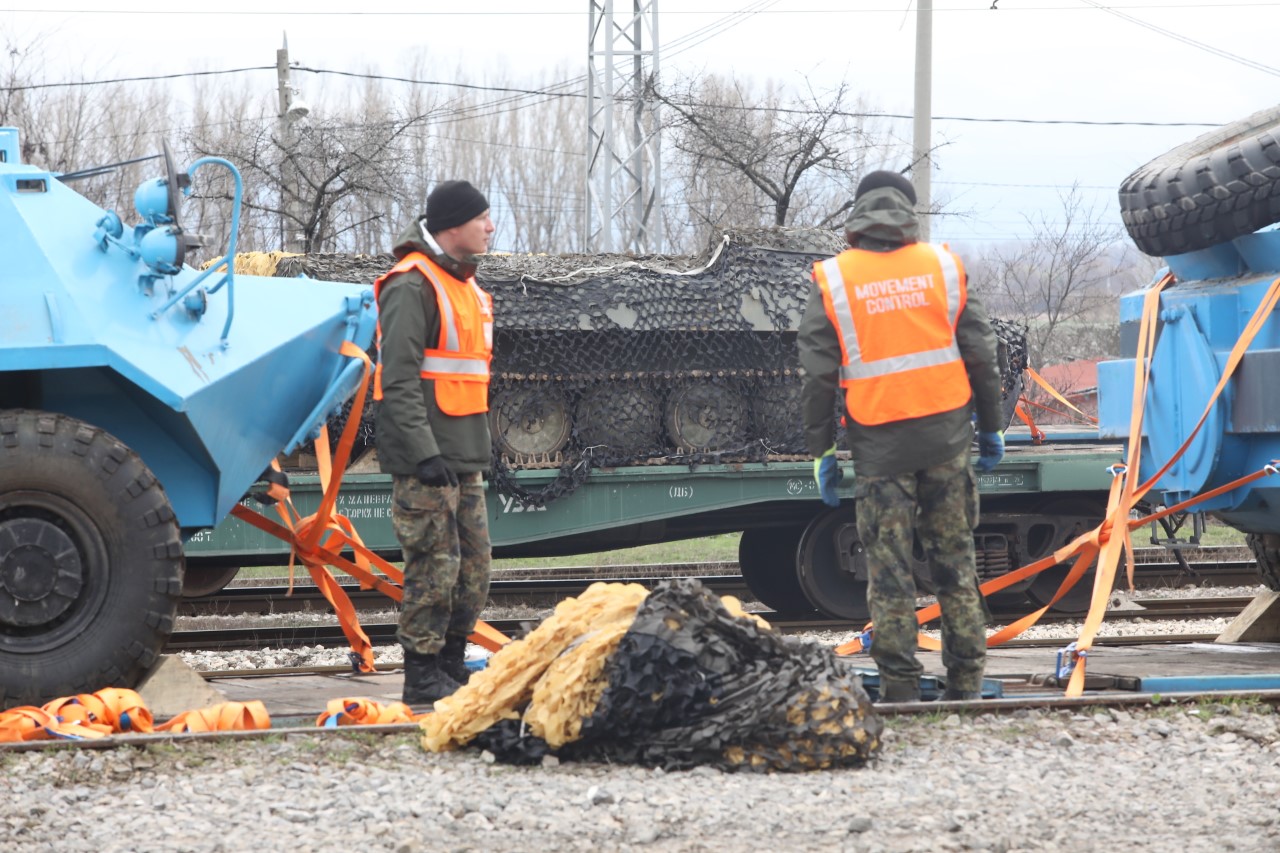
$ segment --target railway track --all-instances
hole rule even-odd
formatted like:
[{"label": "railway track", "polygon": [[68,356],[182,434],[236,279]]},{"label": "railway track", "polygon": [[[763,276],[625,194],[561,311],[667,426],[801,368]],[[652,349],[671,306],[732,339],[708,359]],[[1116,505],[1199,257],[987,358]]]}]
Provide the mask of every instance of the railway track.
[{"label": "railway track", "polygon": [[[165,651],[231,651],[267,648],[343,647],[347,641],[340,628],[333,624],[317,625],[263,626],[240,626],[224,628],[181,630],[172,635]],[[1110,622],[1137,620],[1157,621],[1231,617],[1239,613],[1252,599],[1245,597],[1214,597],[1202,599],[1136,599],[1126,602],[1126,609],[1109,611],[1107,618]],[[857,630],[862,625],[825,617],[819,614],[786,614],[758,610],[759,615],[783,633]],[[1146,636],[1104,638],[1097,641],[1103,645],[1127,645],[1211,641],[1217,634],[1156,634]],[[392,623],[366,623],[361,626],[374,646],[395,644],[396,625]],[[519,636],[531,628],[535,620],[491,619],[488,623],[509,636]],[[1015,640],[1005,645],[1011,648],[1061,646],[1064,640],[1057,638],[1044,640]],[[1047,615],[1039,621],[1043,624],[1067,622],[1079,618],[1067,615]],[[1001,614],[998,622],[1024,614]]]},{"label": "railway track", "polygon": [[[607,570],[589,567],[547,570],[508,570],[497,573],[490,589],[490,606],[552,606],[561,599],[580,594],[591,584],[598,581],[642,584],[648,588],[673,577],[695,577],[715,593],[750,600],[751,594],[733,562],[611,567]],[[329,612],[329,604],[304,574],[289,591],[286,578],[264,578],[229,586],[212,596],[181,601],[179,616],[225,616],[306,612]],[[1134,585],[1142,591],[1191,584],[1206,586],[1239,586],[1259,583],[1253,561],[1238,559],[1238,549],[1232,549],[1231,558],[1202,560],[1191,564],[1192,574],[1173,562],[1154,562],[1137,565]],[[348,584],[342,586],[358,610],[384,610],[394,606],[383,594]]]}]

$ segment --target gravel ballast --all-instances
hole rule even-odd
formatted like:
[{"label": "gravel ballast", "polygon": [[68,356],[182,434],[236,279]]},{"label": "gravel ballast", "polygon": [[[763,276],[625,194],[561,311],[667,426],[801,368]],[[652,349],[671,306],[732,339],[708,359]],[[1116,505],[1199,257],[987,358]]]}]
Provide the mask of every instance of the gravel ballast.
[{"label": "gravel ballast", "polygon": [[796,774],[726,774],[705,767],[683,772],[553,762],[537,767],[504,767],[482,752],[425,753],[412,735],[292,735],[279,740],[161,745],[141,749],[0,753],[6,794],[0,801],[0,834],[22,851],[288,851],[370,850],[421,853],[429,851],[708,850],[840,851],[1033,850],[1272,851],[1280,849],[1280,726],[1266,706],[1200,704],[1140,711],[1020,711],[1008,716],[943,714],[889,718],[881,756],[864,769]]},{"label": "gravel ballast", "polygon": [[[1207,700],[1188,705],[1014,711],[1004,714],[939,711],[912,716],[887,716],[882,752],[863,769],[789,774],[725,773],[706,767],[680,772],[548,760],[535,768],[502,765],[477,749],[435,755],[422,750],[413,732],[380,735],[349,729],[338,735],[290,731],[253,739],[219,742],[183,740],[109,750],[0,751],[0,836],[8,848],[26,851],[292,851],[366,850],[423,853],[430,851],[703,850],[844,851],[1280,851],[1280,717],[1265,703]],[[345,663],[345,649],[182,654],[195,669],[210,670]],[[1229,619],[1192,622],[1106,623],[1109,632],[1147,634],[1158,624],[1173,633],[1219,632]],[[1073,639],[1078,625],[1038,626],[1036,633]],[[845,640],[848,633],[806,636],[827,646]],[[399,661],[398,648],[382,648],[378,661]]]}]

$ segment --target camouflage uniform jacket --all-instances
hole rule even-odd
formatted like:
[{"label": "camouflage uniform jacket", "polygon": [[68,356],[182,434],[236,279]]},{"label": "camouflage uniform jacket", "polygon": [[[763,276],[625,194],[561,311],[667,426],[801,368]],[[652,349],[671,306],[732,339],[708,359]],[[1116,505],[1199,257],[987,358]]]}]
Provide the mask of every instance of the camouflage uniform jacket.
[{"label": "camouflage uniform jacket", "polygon": [[[928,416],[873,426],[860,425],[847,417],[847,438],[856,472],[870,476],[890,476],[919,470],[946,462],[964,451],[973,439],[972,414],[976,411],[980,431],[996,431],[1004,428],[996,338],[980,300],[969,290],[965,307],[958,318],[957,341],[974,395],[969,404],[957,409]],[[805,371],[802,402],[807,449],[818,457],[835,443],[835,407],[839,396],[840,412],[844,411],[843,395],[837,384],[842,358],[837,332],[826,313],[818,286],[813,284],[798,335],[799,356]],[[845,230],[856,236],[858,248],[888,252],[917,239],[917,221],[903,194],[883,187],[862,195],[855,206]]]},{"label": "camouflage uniform jacket", "polygon": [[[434,381],[419,377],[424,349],[439,340],[440,328],[438,308],[434,290],[417,271],[408,271],[388,279],[381,288],[379,306],[383,398],[377,412],[376,431],[379,462],[384,474],[413,475],[419,462],[439,454],[454,472],[462,473],[488,470],[490,464],[491,443],[487,412],[457,417],[442,413],[436,402]],[[433,254],[416,237],[416,223],[404,232],[393,250],[398,259],[414,252]]]}]

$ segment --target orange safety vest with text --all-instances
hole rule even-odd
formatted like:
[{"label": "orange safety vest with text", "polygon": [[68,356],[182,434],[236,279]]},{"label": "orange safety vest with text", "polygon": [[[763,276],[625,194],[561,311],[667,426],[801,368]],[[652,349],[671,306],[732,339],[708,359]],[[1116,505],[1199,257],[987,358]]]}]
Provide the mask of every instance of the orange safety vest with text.
[{"label": "orange safety vest with text", "polygon": [[[436,347],[424,349],[420,378],[434,380],[436,402],[443,413],[454,416],[469,415],[488,411],[488,393],[493,336],[493,305],[491,295],[480,288],[472,276],[463,282],[451,275],[424,254],[415,252],[407,255],[390,270],[374,282],[375,301],[379,297],[382,284],[393,275],[412,270],[418,271],[434,289],[440,317],[440,334]],[[381,399],[381,358],[375,378],[375,399]],[[379,322],[378,335],[380,349],[381,333]]]},{"label": "orange safety vest with text", "polygon": [[843,359],[839,377],[850,416],[859,424],[872,426],[950,411],[967,404],[973,395],[954,332],[967,298],[966,279],[962,261],[943,246],[917,242],[887,253],[852,249],[814,265],[814,277],[820,289],[827,315],[838,332]]}]

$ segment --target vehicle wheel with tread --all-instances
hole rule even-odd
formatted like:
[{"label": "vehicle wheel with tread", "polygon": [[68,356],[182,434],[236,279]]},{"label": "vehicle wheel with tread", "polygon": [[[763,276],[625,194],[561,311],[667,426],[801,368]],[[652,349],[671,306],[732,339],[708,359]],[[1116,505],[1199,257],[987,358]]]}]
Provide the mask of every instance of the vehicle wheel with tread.
[{"label": "vehicle wheel with tread", "polygon": [[50,412],[10,410],[0,413],[0,707],[40,703],[56,697],[94,691],[108,686],[133,687],[155,661],[172,631],[183,578],[183,552],[176,518],[164,490],[139,456],[107,432],[76,419]]},{"label": "vehicle wheel with tread", "polygon": [[850,503],[821,512],[806,528],[799,542],[798,572],[801,587],[812,606],[833,618],[864,622],[871,618],[866,599],[868,586],[865,557],[857,532],[854,504]]},{"label": "vehicle wheel with tread", "polygon": [[1274,534],[1251,534],[1246,534],[1246,542],[1254,554],[1262,581],[1269,590],[1280,591],[1280,535]]},{"label": "vehicle wheel with tread", "polygon": [[800,584],[797,572],[797,551],[803,527],[784,528],[755,528],[744,532],[739,543],[739,565],[744,580],[754,596],[762,603],[780,612],[806,612],[814,610]]},{"label": "vehicle wheel with tread", "polygon": [[1199,250],[1252,232],[1280,220],[1280,107],[1272,107],[1205,134],[1166,153],[1130,174],[1120,185],[1119,198],[1122,219],[1131,238],[1140,250],[1151,256],[1169,256]]}]

